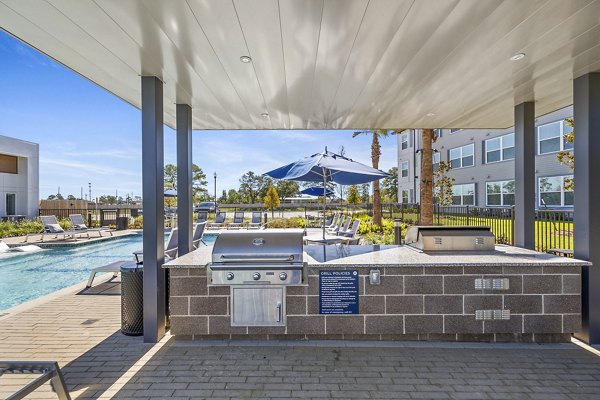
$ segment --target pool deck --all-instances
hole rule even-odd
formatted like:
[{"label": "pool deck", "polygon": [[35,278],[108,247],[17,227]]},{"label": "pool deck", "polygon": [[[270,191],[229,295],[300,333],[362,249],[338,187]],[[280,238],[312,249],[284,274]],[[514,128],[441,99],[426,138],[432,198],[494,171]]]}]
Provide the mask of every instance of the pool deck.
[{"label": "pool deck", "polygon": [[[340,341],[286,342],[238,341],[186,341],[167,336],[157,345],[143,344],[141,337],[128,337],[120,334],[120,285],[118,281],[101,282],[86,292],[83,283],[16,308],[8,315],[0,316],[0,360],[57,360],[64,372],[73,399],[159,399],[309,398],[318,399],[333,398],[520,399],[600,399],[600,357],[573,344],[505,344],[418,342],[348,342]],[[5,375],[0,377],[0,399],[4,397],[35,377],[29,375]],[[52,399],[57,398],[46,385],[27,398]]]},{"label": "pool deck", "polygon": [[34,245],[45,248],[66,247],[72,247],[113,240],[125,236],[136,234],[142,230],[129,229],[118,231],[115,230],[111,231],[112,236],[107,232],[102,232],[102,236],[99,236],[98,232],[91,232],[89,238],[82,233],[76,240],[66,239],[61,236],[55,238],[50,234],[45,234],[44,241],[41,241],[41,234],[37,235],[29,235],[28,241],[26,242],[26,236],[22,236],[3,238],[2,240],[10,247],[16,247],[26,245]]}]

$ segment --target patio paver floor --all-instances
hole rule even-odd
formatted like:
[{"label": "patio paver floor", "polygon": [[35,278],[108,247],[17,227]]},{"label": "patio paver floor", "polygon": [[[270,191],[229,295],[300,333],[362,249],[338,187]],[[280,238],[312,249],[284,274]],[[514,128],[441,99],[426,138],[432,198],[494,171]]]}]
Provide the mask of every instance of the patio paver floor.
[{"label": "patio paver floor", "polygon": [[[320,342],[293,346],[290,342],[263,343],[256,341],[191,342],[166,338],[157,346],[144,344],[140,337],[126,337],[120,333],[120,302],[118,282],[100,284],[84,296],[71,292],[7,318],[0,318],[0,360],[57,360],[62,367],[73,398],[197,399],[274,398],[305,398],[481,399],[600,399],[600,358],[572,344],[547,345],[422,343]],[[35,377],[29,376],[3,375],[0,379],[0,399]],[[56,399],[47,386],[34,393],[30,398]]]}]

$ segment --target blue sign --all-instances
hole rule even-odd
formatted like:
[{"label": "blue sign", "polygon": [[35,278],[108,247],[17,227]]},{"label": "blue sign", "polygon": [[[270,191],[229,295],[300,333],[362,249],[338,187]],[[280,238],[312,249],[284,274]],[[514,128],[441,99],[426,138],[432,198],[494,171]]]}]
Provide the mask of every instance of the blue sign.
[{"label": "blue sign", "polygon": [[357,270],[321,270],[319,273],[319,292],[320,314],[359,314],[359,275]]}]

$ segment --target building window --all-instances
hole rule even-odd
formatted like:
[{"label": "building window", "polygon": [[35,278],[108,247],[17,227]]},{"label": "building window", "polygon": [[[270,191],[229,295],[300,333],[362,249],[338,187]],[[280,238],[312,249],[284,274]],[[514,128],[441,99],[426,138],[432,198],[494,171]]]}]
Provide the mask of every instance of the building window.
[{"label": "building window", "polygon": [[434,172],[439,167],[440,161],[440,153],[434,151],[432,160],[433,168]]},{"label": "building window", "polygon": [[442,137],[442,129],[434,129],[434,134],[436,139]]},{"label": "building window", "polygon": [[564,135],[572,131],[572,127],[567,126],[566,121],[557,121],[549,124],[542,125],[537,128],[538,134],[538,154],[544,154],[574,149],[573,148],[573,143],[569,143],[564,139]]},{"label": "building window", "polygon": [[18,172],[18,157],[9,155],[1,154],[0,155],[0,173],[4,173],[17,174]]},{"label": "building window", "polygon": [[404,203],[408,203],[409,201],[409,191],[407,190],[402,190],[401,194],[401,202]]},{"label": "building window", "polygon": [[565,180],[574,178],[571,174],[566,176],[543,177],[538,179],[539,187],[539,204],[541,207],[546,206],[562,207],[567,206],[573,206],[573,190],[565,190]]},{"label": "building window", "polygon": [[454,169],[468,167],[474,165],[474,144],[470,144],[460,147],[450,149],[449,154],[449,158],[451,166]]},{"label": "building window", "polygon": [[515,158],[515,153],[514,132],[509,134],[491,139],[485,140],[485,163],[492,163],[502,161],[510,160]]},{"label": "building window", "polygon": [[457,129],[450,129],[450,134],[452,134],[458,132],[462,130],[461,128]]},{"label": "building window", "polygon": [[511,180],[507,181],[486,182],[486,206],[513,206],[515,203],[515,180]]},{"label": "building window", "polygon": [[403,177],[404,178],[409,176],[409,162],[407,161],[403,161],[401,164],[401,177]]},{"label": "building window", "polygon": [[475,205],[475,184],[463,184],[461,185],[453,185],[452,189],[453,193],[453,205]]},{"label": "building window", "polygon": [[404,150],[408,148],[409,146],[409,134],[407,133],[403,133],[400,138],[401,138],[401,150]]}]

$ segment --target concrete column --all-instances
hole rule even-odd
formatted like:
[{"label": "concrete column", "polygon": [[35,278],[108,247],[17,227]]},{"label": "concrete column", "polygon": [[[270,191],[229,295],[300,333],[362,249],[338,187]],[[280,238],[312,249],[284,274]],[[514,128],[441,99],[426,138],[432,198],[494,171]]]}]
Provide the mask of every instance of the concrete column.
[{"label": "concrete column", "polygon": [[582,310],[583,322],[582,331],[575,336],[591,344],[600,344],[600,268],[600,211],[599,203],[600,195],[600,73],[590,73],[574,80],[574,106],[575,138],[574,145],[575,163],[574,180],[575,184],[574,199],[574,242],[575,258],[592,261],[594,267],[584,267],[582,273]]},{"label": "concrete column", "polygon": [[186,104],[176,104],[177,142],[177,194],[178,204],[177,208],[179,233],[178,240],[178,255],[180,256],[193,250],[192,244],[193,216],[192,170],[192,110],[190,106]]},{"label": "concrete column", "polygon": [[514,229],[515,233],[515,246],[531,249],[535,249],[535,194],[536,190],[535,173],[536,143],[534,102],[526,102],[515,106],[515,225]]},{"label": "concrete column", "polygon": [[164,168],[163,109],[163,83],[156,77],[144,75],[141,79],[142,89],[142,166],[143,200],[143,214],[144,220],[143,239],[144,279],[143,295],[144,299],[144,342],[154,343],[160,340],[165,334],[166,316],[166,288],[165,271],[162,267],[164,260]]}]

